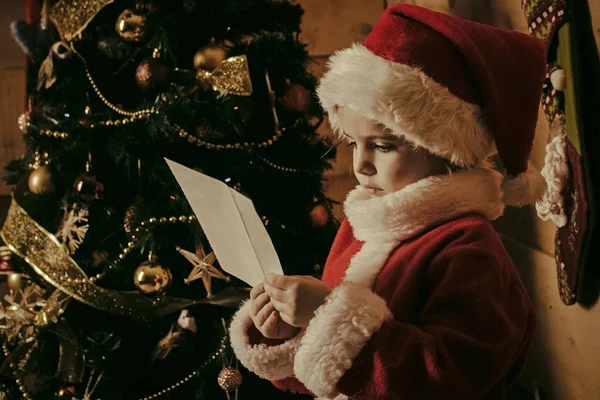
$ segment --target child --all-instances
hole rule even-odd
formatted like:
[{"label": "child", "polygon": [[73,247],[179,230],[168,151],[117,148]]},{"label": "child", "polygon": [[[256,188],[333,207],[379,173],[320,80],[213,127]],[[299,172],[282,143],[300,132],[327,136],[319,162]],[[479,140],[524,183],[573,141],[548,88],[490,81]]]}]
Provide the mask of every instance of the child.
[{"label": "child", "polygon": [[[545,68],[545,48],[536,38],[452,17],[411,5],[397,4],[387,9],[362,46],[356,45],[334,54],[317,93],[334,129],[346,138],[353,149],[353,168],[360,185],[348,195],[344,205],[347,218],[342,224],[327,261],[321,281],[308,277],[270,275],[251,291],[251,298],[237,313],[231,325],[231,342],[238,358],[248,368],[279,387],[329,399],[503,399],[525,364],[535,324],[534,310],[523,285],[491,222],[502,214],[505,205],[521,205],[535,201],[544,189],[541,177],[528,166]],[[506,173],[504,177],[490,167],[486,159],[496,151]]]}]

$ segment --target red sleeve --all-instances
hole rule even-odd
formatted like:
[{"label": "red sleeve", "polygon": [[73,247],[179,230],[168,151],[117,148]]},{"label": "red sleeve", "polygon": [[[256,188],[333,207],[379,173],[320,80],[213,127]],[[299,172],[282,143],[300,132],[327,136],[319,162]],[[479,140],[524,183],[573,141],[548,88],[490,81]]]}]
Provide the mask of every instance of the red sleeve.
[{"label": "red sleeve", "polygon": [[[481,398],[509,375],[514,364],[518,369],[526,357],[535,322],[534,312],[520,280],[509,259],[500,259],[488,249],[461,245],[444,250],[433,262],[428,271],[428,280],[432,283],[418,323],[412,324],[399,322],[393,319],[386,322],[375,332],[337,384],[337,389],[342,393],[357,399],[386,398],[433,400],[447,397],[450,392],[453,398]],[[392,312],[399,304],[387,304]]]}]

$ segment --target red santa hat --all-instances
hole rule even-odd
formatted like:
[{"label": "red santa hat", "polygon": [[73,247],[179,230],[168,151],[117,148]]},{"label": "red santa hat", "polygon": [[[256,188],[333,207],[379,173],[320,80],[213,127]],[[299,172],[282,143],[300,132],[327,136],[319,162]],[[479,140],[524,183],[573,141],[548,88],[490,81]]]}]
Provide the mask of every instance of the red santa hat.
[{"label": "red santa hat", "polygon": [[343,106],[385,126],[412,143],[463,167],[476,166],[497,150],[506,171],[506,177],[503,183],[504,203],[508,205],[521,205],[535,202],[545,190],[544,180],[528,161],[532,147],[545,69],[546,55],[544,43],[531,36],[513,31],[504,30],[406,4],[397,4],[387,8],[363,44],[356,44],[333,55],[317,92],[322,105],[329,115],[332,128],[337,129],[340,123],[335,112],[336,106]]}]

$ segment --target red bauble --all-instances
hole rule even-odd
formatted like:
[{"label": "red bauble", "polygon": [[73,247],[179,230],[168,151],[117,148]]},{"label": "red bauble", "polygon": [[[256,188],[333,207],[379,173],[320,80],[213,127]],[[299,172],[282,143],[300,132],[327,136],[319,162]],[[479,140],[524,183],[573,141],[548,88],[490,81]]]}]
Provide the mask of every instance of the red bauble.
[{"label": "red bauble", "polygon": [[289,113],[298,115],[305,114],[310,110],[311,102],[311,93],[305,88],[298,84],[290,84],[286,86],[283,94],[280,99],[280,102],[284,110]]},{"label": "red bauble", "polygon": [[9,251],[7,247],[0,247],[0,272],[10,272],[14,271],[13,265],[12,262],[12,254],[10,250]]},{"label": "red bauble", "polygon": [[83,201],[90,202],[96,200],[102,199],[104,195],[104,187],[102,183],[97,180],[96,176],[93,172],[87,171],[79,176],[76,180],[73,187],[75,191],[80,197]]},{"label": "red bauble", "polygon": [[169,85],[172,68],[159,58],[150,58],[142,61],[138,66],[136,72],[136,82],[140,88],[146,91],[157,91],[164,90]]},{"label": "red bauble", "polygon": [[316,228],[323,227],[329,223],[331,216],[329,209],[323,204],[317,204],[312,210],[309,217],[311,222],[311,225]]}]

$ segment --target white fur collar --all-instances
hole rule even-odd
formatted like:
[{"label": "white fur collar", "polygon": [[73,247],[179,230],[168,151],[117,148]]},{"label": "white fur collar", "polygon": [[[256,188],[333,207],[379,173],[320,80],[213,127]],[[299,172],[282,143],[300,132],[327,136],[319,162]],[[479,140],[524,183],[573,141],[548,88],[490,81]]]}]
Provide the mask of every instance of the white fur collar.
[{"label": "white fur collar", "polygon": [[350,192],[344,204],[345,211],[355,237],[365,243],[359,252],[352,258],[344,279],[367,287],[371,289],[378,274],[385,264],[391,251],[401,242],[417,235],[433,225],[445,222],[470,213],[477,213],[492,221],[502,215],[504,208],[501,186],[502,175],[483,164],[482,166],[447,175],[434,176],[420,180],[396,192],[380,197],[371,197],[365,189],[360,186]]},{"label": "white fur collar", "polygon": [[366,242],[374,241],[399,243],[420,233],[433,225],[470,213],[477,213],[492,221],[502,215],[504,206],[501,201],[502,195],[501,186],[502,178],[501,174],[487,167],[482,166],[447,175],[437,175],[420,180],[396,192],[380,197],[371,197],[363,187],[359,186],[349,193],[344,204],[345,213],[357,239]]}]

